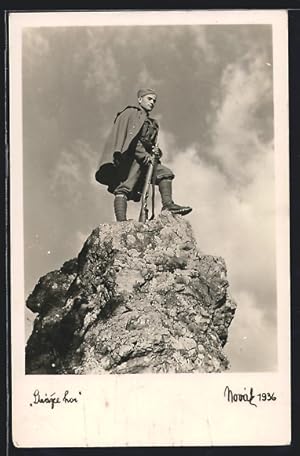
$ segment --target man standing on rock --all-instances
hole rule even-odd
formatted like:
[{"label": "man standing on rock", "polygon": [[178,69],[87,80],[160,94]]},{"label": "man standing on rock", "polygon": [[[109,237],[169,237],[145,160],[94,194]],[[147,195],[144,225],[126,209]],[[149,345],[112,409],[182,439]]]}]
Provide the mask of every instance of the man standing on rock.
[{"label": "man standing on rock", "polygon": [[185,215],[191,212],[192,208],[175,204],[172,198],[172,182],[174,175],[170,169],[161,164],[162,151],[157,147],[157,139],[159,127],[157,121],[149,116],[155,105],[157,98],[155,91],[151,89],[140,89],[137,94],[138,100],[138,106],[128,106],[117,115],[105,146],[104,156],[113,156],[113,163],[104,163],[96,173],[96,180],[102,184],[108,185],[108,191],[115,195],[114,208],[117,221],[126,221],[127,200],[139,201],[148,167],[154,155],[159,158],[152,181],[159,187],[162,203],[162,210],[168,210],[175,214]]}]

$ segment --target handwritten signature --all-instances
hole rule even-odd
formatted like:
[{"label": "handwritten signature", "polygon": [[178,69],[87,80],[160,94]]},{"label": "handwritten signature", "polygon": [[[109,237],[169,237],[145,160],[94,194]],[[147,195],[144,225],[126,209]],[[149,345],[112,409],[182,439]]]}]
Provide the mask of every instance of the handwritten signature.
[{"label": "handwritten signature", "polygon": [[50,409],[54,409],[55,405],[62,404],[74,404],[78,403],[81,395],[81,391],[78,392],[78,396],[74,395],[74,393],[71,397],[69,390],[65,390],[63,394],[60,395],[55,392],[51,393],[41,393],[37,388],[33,393],[33,400],[30,404],[30,406],[37,405],[50,405]]},{"label": "handwritten signature", "polygon": [[256,407],[258,406],[257,402],[263,402],[276,401],[277,399],[274,392],[270,392],[254,393],[254,388],[250,387],[247,392],[247,388],[245,386],[243,392],[235,392],[227,385],[224,390],[224,396],[227,402],[233,403],[244,402]]}]

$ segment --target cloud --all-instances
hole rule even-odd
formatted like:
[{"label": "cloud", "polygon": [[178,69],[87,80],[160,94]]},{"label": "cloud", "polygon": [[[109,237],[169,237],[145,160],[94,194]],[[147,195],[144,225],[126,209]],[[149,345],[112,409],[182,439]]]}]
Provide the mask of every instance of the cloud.
[{"label": "cloud", "polygon": [[[267,144],[261,139],[273,113],[271,104],[272,98],[272,76],[269,69],[265,64],[265,58],[264,54],[252,56],[251,65],[249,65],[250,54],[240,61],[226,66],[221,81],[221,90],[224,95],[216,110],[212,131],[212,147],[210,151],[228,178],[241,185],[247,180],[252,179],[257,170],[256,162],[260,160],[260,156],[268,152],[272,146],[271,141]],[[265,114],[265,118],[261,119],[257,114],[261,106],[265,105],[269,101],[269,109]]]},{"label": "cloud", "polygon": [[121,79],[119,76],[118,63],[112,52],[112,50],[106,47],[93,45],[89,44],[87,51],[89,54],[88,66],[86,69],[86,73],[83,82],[85,89],[92,92],[98,99],[101,104],[109,102],[111,98],[116,97],[120,94],[121,88]]},{"label": "cloud", "polygon": [[[205,253],[224,257],[227,265],[231,292],[238,305],[239,309],[235,318],[238,329],[231,338],[230,345],[236,347],[246,346],[243,337],[247,336],[249,353],[241,358],[237,350],[232,351],[233,357],[238,356],[232,361],[237,370],[255,370],[264,365],[267,370],[270,360],[266,349],[258,352],[261,334],[268,334],[270,345],[275,332],[276,316],[274,230],[274,212],[269,208],[273,206],[272,179],[269,163],[271,157],[267,155],[257,164],[258,172],[256,178],[241,193],[229,185],[227,179],[216,166],[209,165],[200,159],[196,150],[191,149],[176,157],[171,166],[176,176],[174,183],[174,193],[175,201],[181,204],[190,204],[194,209],[189,217],[198,243],[199,249]],[[265,190],[261,199],[263,185]]]},{"label": "cloud", "polygon": [[155,90],[157,90],[162,83],[162,79],[157,78],[153,76],[149,70],[145,65],[143,65],[137,76],[137,89],[141,87],[149,87]]},{"label": "cloud", "polygon": [[264,319],[263,310],[257,307],[258,302],[254,293],[242,291],[240,292],[235,292],[235,299],[238,305],[235,317],[230,327],[228,342],[224,350],[230,361],[231,365],[231,371],[235,372],[244,371],[254,372],[265,371],[271,371],[277,368],[277,339],[276,326]]},{"label": "cloud", "polygon": [[35,59],[42,56],[47,56],[50,48],[48,39],[44,35],[41,29],[31,28],[24,28],[23,33],[23,41],[24,39],[23,49],[26,49],[26,52],[23,53],[25,59],[29,59],[33,65]]},{"label": "cloud", "polygon": [[83,189],[89,188],[88,184],[95,182],[94,176],[95,168],[95,161],[96,153],[91,149],[90,145],[80,140],[76,140],[68,146],[70,147],[62,149],[52,170],[50,177],[50,189],[53,194],[59,197],[61,202],[65,199],[69,200],[71,197],[76,205],[81,201],[84,194]]},{"label": "cloud", "polygon": [[[215,114],[212,118],[212,138],[210,150],[210,160],[201,155],[201,144],[194,143],[183,151],[167,157],[170,161],[169,165],[175,173],[174,194],[177,203],[193,205],[193,212],[189,217],[194,229],[200,250],[206,253],[223,256],[227,265],[232,295],[239,305],[227,350],[232,358],[232,365],[235,370],[268,370],[276,368],[276,293],[275,270],[275,203],[274,180],[274,153],[272,141],[266,141],[261,131],[272,116],[272,108],[267,112],[269,119],[260,124],[257,114],[257,110],[261,104],[272,98],[272,85],[271,76],[265,70],[263,55],[253,56],[250,73],[248,66],[249,54],[243,60],[225,67],[221,81],[223,95],[222,99],[216,106]],[[165,148],[174,150],[174,137],[168,132],[164,132],[162,136]]]}]

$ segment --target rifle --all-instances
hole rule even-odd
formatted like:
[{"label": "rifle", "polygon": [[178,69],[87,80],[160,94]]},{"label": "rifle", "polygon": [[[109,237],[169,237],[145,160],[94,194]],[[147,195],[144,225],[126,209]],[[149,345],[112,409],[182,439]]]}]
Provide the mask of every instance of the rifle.
[{"label": "rifle", "polygon": [[[139,217],[139,222],[145,223],[148,219],[148,206],[147,206],[149,194],[149,190],[154,171],[157,163],[158,157],[157,152],[153,152],[152,158],[149,164],[146,176],[142,194],[141,201],[141,207]],[[154,151],[158,151],[158,144],[156,143],[153,149]],[[153,215],[154,217],[154,212]]]}]

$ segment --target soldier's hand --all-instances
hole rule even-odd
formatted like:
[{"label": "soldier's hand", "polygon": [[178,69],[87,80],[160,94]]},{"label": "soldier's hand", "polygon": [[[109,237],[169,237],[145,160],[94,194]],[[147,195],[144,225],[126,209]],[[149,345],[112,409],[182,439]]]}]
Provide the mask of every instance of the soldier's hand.
[{"label": "soldier's hand", "polygon": [[143,159],[143,163],[144,165],[148,165],[152,160],[152,158],[150,154],[148,152]]},{"label": "soldier's hand", "polygon": [[115,151],[113,155],[113,161],[115,165],[115,166],[119,166],[122,160],[122,156],[121,152],[117,151]]},{"label": "soldier's hand", "polygon": [[162,154],[162,152],[160,148],[156,146],[154,146],[152,150],[153,150],[153,153],[156,158],[161,158]]},{"label": "soldier's hand", "polygon": [[147,165],[152,159],[151,155],[147,152],[142,150],[136,150],[135,153],[135,158],[137,162],[141,165]]}]

